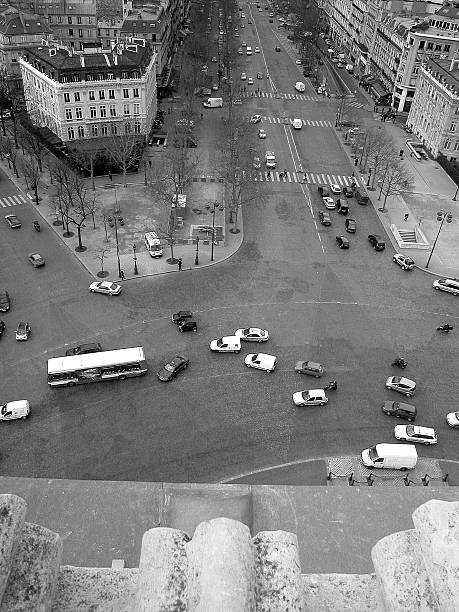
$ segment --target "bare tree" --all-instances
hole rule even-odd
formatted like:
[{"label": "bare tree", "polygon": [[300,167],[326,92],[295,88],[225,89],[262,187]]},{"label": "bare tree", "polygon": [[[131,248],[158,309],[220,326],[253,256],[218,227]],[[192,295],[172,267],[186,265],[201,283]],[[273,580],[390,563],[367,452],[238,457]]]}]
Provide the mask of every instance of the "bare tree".
[{"label": "bare tree", "polygon": [[27,151],[31,156],[35,157],[40,172],[43,172],[43,160],[48,154],[48,149],[42,139],[39,138],[38,135],[24,127],[20,127],[18,131],[19,138],[24,151]]},{"label": "bare tree", "polygon": [[25,181],[26,179],[27,188],[33,191],[35,203],[39,202],[38,188],[40,183],[41,177],[41,171],[38,164],[37,160],[33,157],[27,159],[23,157],[20,163],[21,169],[24,175]]},{"label": "bare tree", "polygon": [[101,269],[99,273],[98,271],[98,277],[103,277],[107,276],[108,273],[104,270],[104,266],[105,258],[111,250],[111,246],[105,245],[100,247],[97,255],[97,259],[101,262]]},{"label": "bare tree", "polygon": [[387,145],[387,138],[382,130],[382,126],[370,127],[363,133],[358,134],[355,140],[355,146],[357,153],[360,153],[359,158],[359,165],[365,170],[369,159],[374,157],[381,149]]},{"label": "bare tree", "polygon": [[9,137],[1,136],[0,139],[0,147],[2,154],[4,154],[7,159],[10,169],[12,167],[16,177],[20,177],[17,168],[17,159],[18,151],[14,144]]},{"label": "bare tree", "polygon": [[73,141],[68,150],[70,159],[76,167],[81,168],[90,173],[91,183],[93,191],[95,190],[94,163],[104,148],[100,141],[101,140],[92,139],[89,141]]},{"label": "bare tree", "polygon": [[397,195],[412,190],[413,182],[413,178],[410,172],[405,167],[402,161],[399,157],[394,157],[392,156],[386,160],[385,166],[381,168],[376,178],[378,183],[380,186],[380,192],[378,198],[379,201],[384,193],[384,199],[383,206],[380,210],[384,213],[388,196]]},{"label": "bare tree", "polygon": [[77,229],[78,241],[78,245],[77,250],[81,251],[86,250],[82,243],[82,238],[81,231],[85,221],[90,216],[94,217],[96,209],[96,202],[97,194],[91,190],[88,190],[83,179],[75,174],[69,186],[70,199],[69,204],[68,215],[69,221],[75,225]]},{"label": "bare tree", "polygon": [[107,152],[111,160],[122,170],[123,178],[123,186],[127,187],[127,171],[131,164],[139,161],[142,155],[141,139],[143,138],[138,135],[130,133],[131,126],[131,122],[125,122],[120,125],[120,134],[109,138],[109,142],[105,146]]}]

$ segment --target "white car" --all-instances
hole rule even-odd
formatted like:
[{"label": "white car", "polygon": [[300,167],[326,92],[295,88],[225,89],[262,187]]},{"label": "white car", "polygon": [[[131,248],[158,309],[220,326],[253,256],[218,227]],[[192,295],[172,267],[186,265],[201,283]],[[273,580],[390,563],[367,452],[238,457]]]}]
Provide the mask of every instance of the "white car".
[{"label": "white car", "polygon": [[251,77],[249,77],[247,82],[249,86],[250,85],[253,85],[254,83],[253,78]]},{"label": "white car", "polygon": [[457,297],[459,294],[459,281],[452,279],[437,279],[433,284],[434,289],[443,291],[451,293]]},{"label": "white car", "polygon": [[301,129],[303,124],[301,119],[297,118],[293,118],[291,122],[293,128],[296,129]]},{"label": "white car", "polygon": [[243,49],[241,48],[238,49],[238,54],[241,55],[243,54]]},{"label": "white car", "polygon": [[106,294],[111,296],[113,295],[117,295],[121,293],[122,289],[121,285],[107,281],[102,281],[98,282],[94,282],[89,286],[89,290],[94,293],[99,293]]},{"label": "white car", "polygon": [[241,344],[240,339],[234,336],[227,336],[210,342],[210,350],[217,352],[233,352],[238,353],[241,349]]},{"label": "white car", "polygon": [[330,210],[334,210],[336,205],[335,204],[334,200],[330,197],[322,197],[323,202],[326,208]]},{"label": "white car", "polygon": [[259,47],[255,47],[254,52],[256,53],[260,53],[260,51]]},{"label": "white car", "polygon": [[299,92],[304,92],[305,90],[305,84],[302,82],[296,82],[295,85],[295,89]]},{"label": "white car", "polygon": [[293,394],[292,399],[296,406],[306,406],[325,405],[328,401],[325,391],[322,389],[314,389],[312,390],[308,390],[296,392]]},{"label": "white car", "polygon": [[396,263],[404,270],[412,270],[414,267],[414,261],[409,257],[403,254],[397,253],[395,253],[392,258],[392,260]]},{"label": "white car", "polygon": [[302,64],[302,60],[298,59],[297,59],[295,63],[297,64],[295,65],[300,65]]},{"label": "white car", "polygon": [[262,139],[266,139],[266,133],[264,129],[259,129],[258,134],[259,138]]},{"label": "white car", "polygon": [[416,388],[416,383],[413,381],[404,377],[392,376],[387,379],[386,384],[386,388],[396,391],[409,397],[413,396],[415,392]]},{"label": "white car", "polygon": [[275,369],[276,365],[277,358],[271,355],[262,353],[256,354],[248,354],[245,358],[245,366],[249,367],[262,370],[267,372],[271,372]]},{"label": "white car", "polygon": [[261,161],[259,157],[257,156],[255,156],[253,160],[253,167],[256,169],[260,169],[261,167]]},{"label": "white car", "polygon": [[330,191],[334,194],[341,194],[342,191],[340,186],[336,184],[331,184],[330,187]]},{"label": "white car", "polygon": [[246,79],[247,81],[247,76],[245,72],[244,71],[241,75],[241,80],[245,81]]},{"label": "white car", "polygon": [[261,121],[261,115],[255,114],[257,115],[252,115],[250,119],[250,123],[256,124],[257,123]]},{"label": "white car", "polygon": [[459,428],[459,411],[457,412],[452,412],[447,414],[446,419],[449,426],[453,428]]},{"label": "white car", "polygon": [[258,328],[246,328],[244,329],[240,329],[236,330],[234,335],[242,340],[249,341],[264,342],[269,339],[269,335],[268,331]]},{"label": "white car", "polygon": [[394,431],[395,438],[399,440],[417,443],[428,444],[437,444],[437,436],[435,430],[432,428],[413,425],[409,424],[410,425],[399,425],[395,426]]}]

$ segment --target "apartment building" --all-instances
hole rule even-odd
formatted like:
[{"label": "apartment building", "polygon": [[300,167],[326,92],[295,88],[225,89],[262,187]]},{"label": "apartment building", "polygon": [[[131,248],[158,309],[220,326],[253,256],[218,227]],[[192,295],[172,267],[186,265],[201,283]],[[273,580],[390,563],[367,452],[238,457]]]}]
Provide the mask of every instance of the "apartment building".
[{"label": "apartment building", "polygon": [[157,111],[156,80],[156,56],[145,39],[118,42],[111,51],[89,50],[76,54],[71,48],[53,45],[28,49],[20,63],[29,114],[38,125],[47,127],[64,141],[69,141],[123,134],[148,134]]},{"label": "apartment building", "polygon": [[459,60],[439,60],[431,59],[420,69],[416,92],[407,121],[409,125],[413,127],[413,132],[421,141],[429,152],[436,158],[440,153],[452,161],[457,161],[459,157]]}]

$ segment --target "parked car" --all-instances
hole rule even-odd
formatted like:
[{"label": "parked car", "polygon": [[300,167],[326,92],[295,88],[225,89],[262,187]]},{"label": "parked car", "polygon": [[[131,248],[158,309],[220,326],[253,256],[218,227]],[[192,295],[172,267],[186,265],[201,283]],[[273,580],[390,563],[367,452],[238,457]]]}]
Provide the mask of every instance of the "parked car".
[{"label": "parked car", "polygon": [[368,235],[368,240],[371,245],[374,249],[376,251],[383,251],[385,248],[385,241],[379,235],[375,234],[370,234],[372,235]]},{"label": "parked car", "polygon": [[406,123],[403,127],[404,131],[409,134],[412,134],[413,132],[412,128],[408,125]]},{"label": "parked car", "polygon": [[339,185],[335,184],[331,184],[330,187],[330,191],[334,194],[341,194],[341,188]]},{"label": "parked car", "polygon": [[354,219],[348,218],[347,218],[345,222],[345,228],[348,233],[355,233],[356,231],[356,222]]},{"label": "parked car", "polygon": [[292,127],[295,129],[301,129],[303,125],[303,123],[301,119],[297,118],[293,118],[291,121]]},{"label": "parked car", "polygon": [[241,80],[243,81],[247,80],[247,76],[245,72],[244,72],[242,73],[241,74]]},{"label": "parked car", "polygon": [[296,362],[295,367],[295,372],[310,375],[319,378],[323,376],[324,372],[324,367],[320,364],[316,362],[310,361],[305,361],[301,360]]},{"label": "parked car", "polygon": [[318,192],[320,196],[325,197],[329,197],[330,195],[330,194],[326,188],[327,187],[319,186],[318,187]]},{"label": "parked car", "polygon": [[447,414],[446,419],[447,422],[450,427],[455,428],[459,428],[459,411],[455,411],[457,412],[452,412]]},{"label": "parked car", "polygon": [[254,81],[252,77],[249,77],[247,81],[248,85],[253,85],[254,83]]},{"label": "parked car", "polygon": [[235,331],[234,335],[242,341],[249,341],[264,342],[269,339],[269,335],[268,331],[258,328],[242,328]]},{"label": "parked car", "polygon": [[30,412],[30,404],[28,400],[17,400],[6,403],[0,406],[0,421],[5,421],[21,419],[24,420],[29,416]]},{"label": "parked car", "polygon": [[257,123],[261,121],[261,115],[255,114],[256,115],[252,115],[250,119],[250,123],[256,124]]},{"label": "parked car", "polygon": [[267,354],[261,353],[256,354],[249,354],[246,356],[244,361],[246,366],[249,367],[262,370],[267,372],[271,372],[275,369],[277,360],[275,356]]},{"label": "parked car", "polygon": [[253,160],[253,167],[256,169],[260,169],[261,167],[261,162],[259,157],[257,156],[255,156]]},{"label": "parked car", "polygon": [[349,249],[350,244],[349,243],[348,239],[344,236],[336,236],[336,241],[340,249]]},{"label": "parked car", "polygon": [[174,324],[178,324],[182,321],[187,319],[191,319],[193,317],[193,313],[191,311],[185,310],[181,310],[171,315],[171,320]]},{"label": "parked car", "polygon": [[2,312],[6,312],[10,309],[11,301],[10,303],[10,298],[8,292],[5,290],[0,290],[0,311]]},{"label": "parked car", "polygon": [[102,281],[100,282],[94,282],[89,286],[89,290],[93,293],[100,293],[112,296],[113,295],[118,295],[121,293],[122,289],[121,285],[108,281]]},{"label": "parked car", "polygon": [[321,198],[324,204],[327,209],[334,210],[335,208],[335,204],[334,200],[331,197],[325,196]]},{"label": "parked car", "polygon": [[331,226],[332,222],[331,221],[330,213],[327,211],[319,211],[318,214],[319,219],[322,225],[327,226]]},{"label": "parked car", "polygon": [[192,320],[189,320],[183,319],[178,322],[178,328],[180,332],[189,332],[187,331],[197,332],[197,325],[196,321]]},{"label": "parked car", "polygon": [[20,322],[17,327],[15,335],[17,341],[27,341],[31,331],[31,327],[29,323],[27,322]]},{"label": "parked car", "polygon": [[71,356],[85,354],[100,352],[102,351],[102,347],[100,343],[94,343],[87,343],[71,348],[67,349],[65,355],[67,356]]},{"label": "parked car", "polygon": [[255,47],[254,50],[255,53],[260,53],[260,51],[259,47]]},{"label": "parked car", "polygon": [[276,46],[275,49],[276,52],[280,52],[281,50],[282,49],[278,46]]},{"label": "parked car", "polygon": [[300,407],[307,406],[325,405],[328,401],[328,397],[323,389],[315,389],[311,390],[308,390],[296,392],[293,394],[292,398],[295,405]]},{"label": "parked car", "polygon": [[6,326],[3,320],[0,320],[0,337],[2,336],[5,330]]},{"label": "parked car", "polygon": [[355,193],[355,197],[358,204],[364,206],[370,204],[370,199],[367,195],[363,194],[358,190],[356,190]]},{"label": "parked car", "polygon": [[342,198],[338,198],[337,201],[337,205],[336,207],[339,214],[343,215],[347,215],[349,212],[349,207],[347,203],[347,201]]},{"label": "parked car", "polygon": [[426,427],[409,424],[411,425],[396,425],[394,429],[394,434],[396,439],[403,441],[425,444],[428,445],[437,443],[437,436],[434,428]]},{"label": "parked car", "polygon": [[156,373],[160,381],[167,382],[171,380],[180,372],[188,367],[189,363],[189,359],[180,355],[177,355],[169,362],[165,364],[161,370]]},{"label": "parked car", "polygon": [[396,391],[407,396],[407,397],[411,397],[414,395],[416,388],[416,383],[408,378],[395,376],[389,376],[386,381],[386,388]]},{"label": "parked car", "polygon": [[18,217],[14,214],[9,214],[4,216],[5,220],[11,228],[16,229],[21,227],[22,225]]},{"label": "parked car", "polygon": [[415,421],[417,413],[416,407],[410,404],[405,403],[397,401],[385,401],[382,405],[381,409],[385,414],[410,421]]},{"label": "parked car", "polygon": [[36,268],[41,267],[45,265],[45,261],[43,257],[37,252],[33,252],[35,253],[31,253],[28,255],[28,259],[35,269]]},{"label": "parked car", "polygon": [[392,258],[392,260],[396,263],[404,270],[412,270],[414,267],[414,261],[409,257],[403,254],[397,253],[395,253]]},{"label": "parked car", "polygon": [[259,129],[258,132],[258,137],[261,139],[266,139],[266,133],[264,129]]},{"label": "parked car", "polygon": [[439,290],[451,293],[457,297],[459,294],[459,282],[455,279],[451,279],[445,278],[447,279],[439,279],[435,280],[432,286],[435,290]]},{"label": "parked car", "polygon": [[227,336],[216,340],[212,340],[210,343],[210,350],[217,352],[232,352],[239,353],[241,349],[241,343],[240,338],[233,336]]}]

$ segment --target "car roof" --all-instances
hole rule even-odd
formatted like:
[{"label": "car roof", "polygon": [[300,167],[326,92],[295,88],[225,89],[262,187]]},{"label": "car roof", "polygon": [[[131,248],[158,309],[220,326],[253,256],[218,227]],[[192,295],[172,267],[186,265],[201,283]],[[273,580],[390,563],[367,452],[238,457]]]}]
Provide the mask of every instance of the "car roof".
[{"label": "car roof", "polygon": [[318,396],[325,396],[325,391],[322,389],[310,389],[306,391],[311,395]]}]

